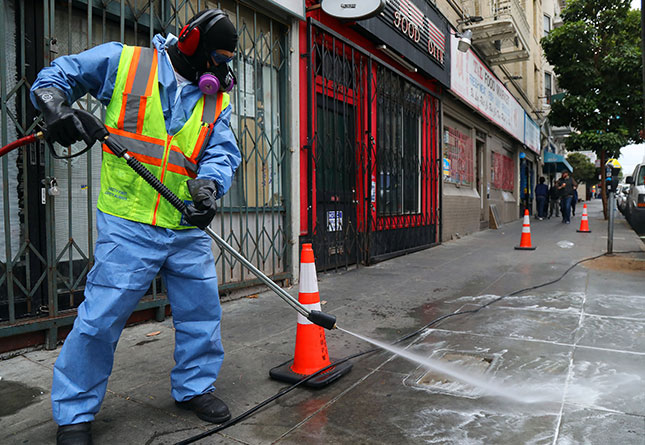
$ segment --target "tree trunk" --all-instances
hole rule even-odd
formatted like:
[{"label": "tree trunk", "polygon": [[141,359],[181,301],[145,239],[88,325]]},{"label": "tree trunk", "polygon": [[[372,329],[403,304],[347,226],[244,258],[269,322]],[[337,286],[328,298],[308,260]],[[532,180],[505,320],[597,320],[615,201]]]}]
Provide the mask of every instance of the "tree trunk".
[{"label": "tree trunk", "polygon": [[606,220],[608,219],[607,202],[607,191],[605,163],[606,163],[606,153],[604,149],[601,151],[600,158],[601,180],[601,193],[603,208],[604,219]]}]

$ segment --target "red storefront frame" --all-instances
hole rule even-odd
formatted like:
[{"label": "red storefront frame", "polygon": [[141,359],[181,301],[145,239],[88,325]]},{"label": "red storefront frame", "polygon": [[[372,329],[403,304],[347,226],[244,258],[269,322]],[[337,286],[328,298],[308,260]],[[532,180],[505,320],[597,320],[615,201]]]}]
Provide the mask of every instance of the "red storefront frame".
[{"label": "red storefront frame", "polygon": [[[330,227],[334,229],[339,211],[330,211],[322,207],[317,198],[321,193],[319,161],[322,148],[317,147],[319,138],[318,127],[321,111],[320,102],[338,103],[355,108],[352,133],[354,148],[352,159],[356,167],[354,182],[355,221],[352,226],[357,241],[348,243],[347,236],[333,235],[346,244],[330,247],[322,243],[316,258],[326,257],[319,268],[332,268],[358,262],[368,264],[383,258],[430,246],[439,242],[440,224],[440,181],[439,156],[440,101],[441,87],[437,81],[417,73],[403,74],[404,68],[377,49],[377,42],[373,42],[347,25],[323,14],[319,9],[308,13],[308,21],[300,24],[301,61],[300,66],[300,121],[301,125],[300,144],[300,205],[301,217],[300,234],[303,242],[310,242],[330,230],[329,220],[326,228],[321,224],[320,214],[326,211],[335,219]],[[377,67],[385,68],[424,93],[421,125],[419,175],[419,207],[417,213],[396,215],[378,215],[375,196],[379,191],[377,175],[378,153],[377,125],[378,103],[377,91],[378,85]],[[335,79],[326,78],[316,64],[316,58],[323,59],[322,53],[334,55],[335,60],[351,61],[353,67],[354,89]],[[351,257],[338,262],[330,261],[328,253],[351,252]],[[344,226],[348,220],[344,209],[340,214]],[[383,234],[391,238],[383,249]]]}]

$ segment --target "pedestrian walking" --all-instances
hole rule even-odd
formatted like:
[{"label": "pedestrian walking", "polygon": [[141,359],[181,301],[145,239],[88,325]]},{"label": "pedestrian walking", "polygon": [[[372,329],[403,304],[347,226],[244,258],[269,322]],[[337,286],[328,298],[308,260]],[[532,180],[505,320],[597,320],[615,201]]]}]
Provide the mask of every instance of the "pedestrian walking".
[{"label": "pedestrian walking", "polygon": [[58,445],[91,443],[91,424],[102,403],[113,364],[114,351],[124,325],[157,274],[161,273],[172,310],[175,333],[174,367],[170,374],[172,396],[180,408],[194,411],[199,418],[214,423],[224,422],[231,417],[227,405],[212,394],[224,356],[220,331],[221,311],[215,265],[210,239],[200,228],[208,227],[216,212],[216,200],[227,192],[240,161],[240,153],[229,125],[231,112],[229,92],[236,78],[228,65],[236,50],[238,38],[234,25],[223,11],[209,8],[192,18],[177,37],[155,35],[152,48],[130,46],[115,42],[103,44],[78,54],[60,57],[40,72],[32,88],[32,101],[43,114],[50,138],[66,146],[83,139],[82,126],[70,105],[88,92],[106,106],[105,123],[111,138],[118,140],[188,206],[187,215],[183,215],[163,199],[121,159],[106,150],[102,153],[101,182],[97,214],[98,235],[93,266],[87,277],[84,302],[79,306],[73,329],[66,339],[55,365],[51,395],[53,416],[58,425],[57,440]]},{"label": "pedestrian walking", "polygon": [[572,216],[575,216],[575,212],[576,206],[577,203],[579,198],[577,190],[577,188],[574,188],[574,193],[572,198],[571,205]]},{"label": "pedestrian walking", "polygon": [[575,189],[577,188],[577,184],[575,180],[570,176],[568,171],[564,171],[561,178],[557,181],[557,188],[560,193],[561,210],[563,219],[562,222],[568,224],[570,223],[571,202],[573,198]]},{"label": "pedestrian walking", "polygon": [[549,190],[549,213],[548,220],[555,214],[556,218],[560,216],[559,191],[557,188],[557,181],[553,178],[552,184]]},{"label": "pedestrian walking", "polygon": [[539,180],[539,184],[535,188],[535,193],[537,205],[538,219],[543,220],[546,216],[546,207],[548,199],[548,187],[545,183],[545,178],[540,176]]}]

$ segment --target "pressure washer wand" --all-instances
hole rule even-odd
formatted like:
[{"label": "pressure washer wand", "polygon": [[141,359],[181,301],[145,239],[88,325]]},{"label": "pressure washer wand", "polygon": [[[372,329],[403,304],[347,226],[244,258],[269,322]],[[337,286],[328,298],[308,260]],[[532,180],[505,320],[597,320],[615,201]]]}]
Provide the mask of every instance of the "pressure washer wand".
[{"label": "pressure washer wand", "polygon": [[[294,298],[257,268],[209,227],[203,229],[213,240],[218,246],[229,253],[244,265],[258,278],[293,308],[312,322],[327,329],[331,329],[335,328],[336,320],[334,316],[318,311],[308,309],[301,304]],[[103,140],[108,147],[116,156],[124,158],[129,166],[168,201],[172,205],[184,215],[186,211],[186,204],[181,200],[169,189],[164,185],[142,164],[135,158],[128,154],[127,150],[116,141],[106,136]]]},{"label": "pressure washer wand", "polygon": [[[124,158],[129,166],[182,214],[186,214],[186,204],[180,199],[143,165],[135,158],[128,153],[126,148],[122,146],[115,140],[109,137],[109,133],[103,124],[92,114],[81,110],[74,110],[84,127],[92,137],[105,143],[116,156]],[[293,308],[313,323],[327,329],[332,329],[336,327],[336,317],[319,311],[310,310],[300,303],[250,262],[209,227],[203,229],[219,247],[229,253],[244,265],[258,278]]]}]

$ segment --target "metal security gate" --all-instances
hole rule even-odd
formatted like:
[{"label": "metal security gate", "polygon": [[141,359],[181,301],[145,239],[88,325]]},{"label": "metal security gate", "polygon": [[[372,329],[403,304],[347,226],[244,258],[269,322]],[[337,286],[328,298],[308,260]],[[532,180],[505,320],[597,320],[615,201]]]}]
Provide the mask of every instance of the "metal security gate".
[{"label": "metal security gate", "polygon": [[[105,42],[118,41],[133,45],[148,46],[156,33],[177,35],[186,20],[200,10],[209,7],[219,7],[225,10],[237,26],[240,38],[233,66],[238,78],[238,85],[231,97],[233,112],[231,123],[243,158],[229,193],[221,201],[213,228],[264,272],[277,280],[289,278],[288,237],[288,189],[287,134],[279,129],[287,127],[288,29],[286,25],[238,1],[121,0],[115,1],[77,0],[6,0],[0,10],[0,40],[3,50],[0,56],[0,141],[2,145],[34,131],[38,116],[29,99],[29,89],[39,70],[58,56],[79,52]],[[4,348],[1,338],[23,334],[46,332],[46,346],[54,348],[59,337],[58,328],[73,323],[76,307],[82,302],[85,279],[93,263],[93,252],[96,236],[94,220],[99,187],[101,151],[96,147],[86,154],[68,161],[54,160],[42,144],[34,144],[2,157],[1,166],[3,220],[0,241],[0,353]],[[215,251],[221,292],[257,283],[239,263],[226,254]],[[157,318],[162,320],[167,301],[161,280],[156,280],[137,309],[155,309]],[[105,107],[88,95],[74,104],[101,117]]]},{"label": "metal security gate", "polygon": [[358,225],[358,204],[363,171],[359,169],[365,150],[364,129],[366,125],[367,79],[370,61],[350,44],[310,26],[310,75],[308,79],[309,104],[313,104],[313,114],[309,113],[309,126],[314,128],[310,135],[310,149],[308,161],[308,190],[310,194],[309,202],[315,203],[309,213],[309,231],[313,236],[313,245],[319,269],[339,268],[359,262],[362,258],[361,231]]},{"label": "metal security gate", "polygon": [[435,97],[387,68],[379,66],[376,71],[376,90],[377,116],[375,154],[377,192],[375,225],[371,227],[369,256],[373,260],[378,260],[434,245],[438,242],[439,200],[438,126],[439,100]]},{"label": "metal security gate", "polygon": [[308,202],[313,203],[307,211],[308,233],[302,240],[313,242],[318,269],[336,269],[359,263],[367,264],[437,243],[439,214],[438,123],[440,101],[437,96],[374,57],[332,30],[309,18],[307,30],[308,142],[307,184]]}]

